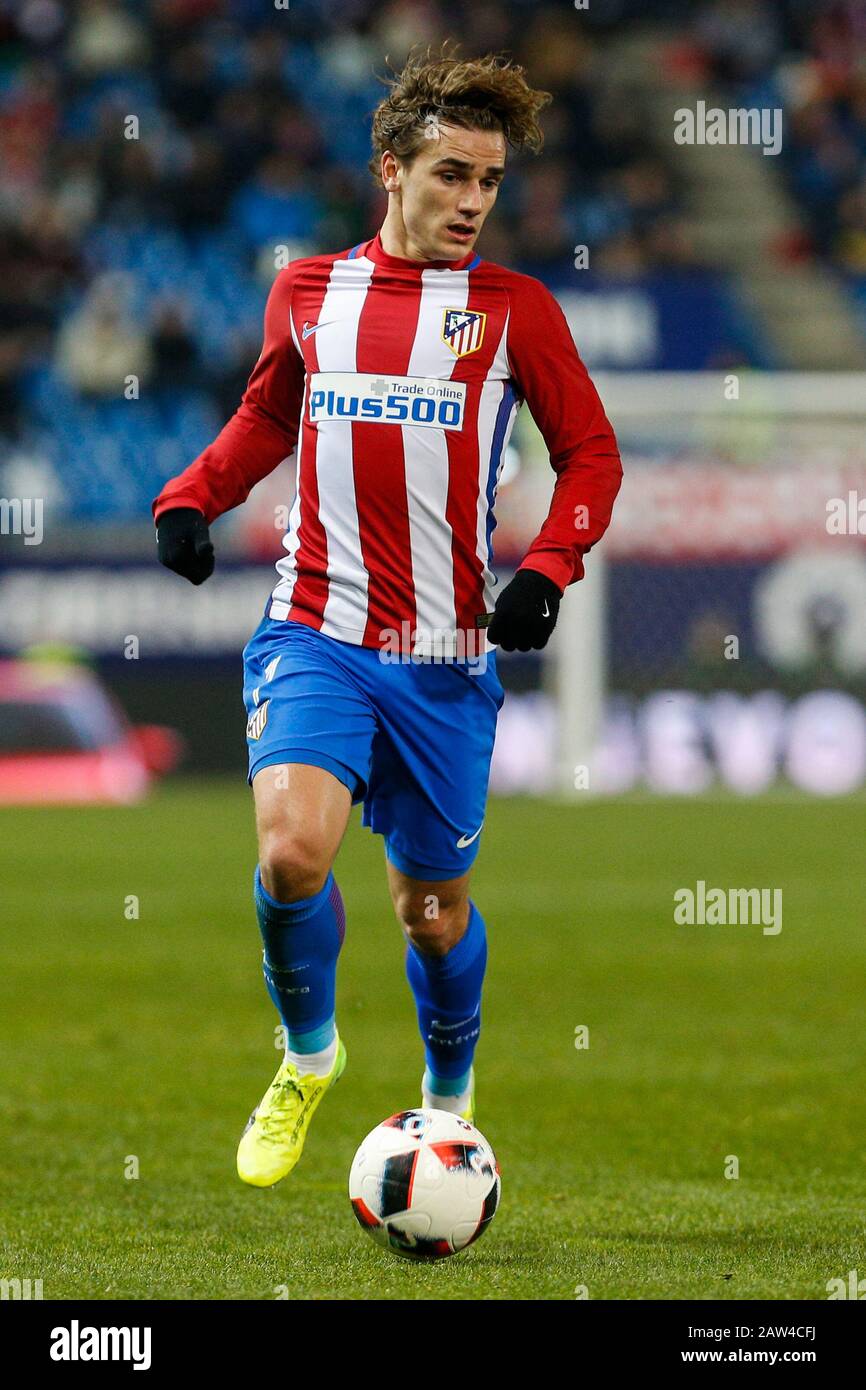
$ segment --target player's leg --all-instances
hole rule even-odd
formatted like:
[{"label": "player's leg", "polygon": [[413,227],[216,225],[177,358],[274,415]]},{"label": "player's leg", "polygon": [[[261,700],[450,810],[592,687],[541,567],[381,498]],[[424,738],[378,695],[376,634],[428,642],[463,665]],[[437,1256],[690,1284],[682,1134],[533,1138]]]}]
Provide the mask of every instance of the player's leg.
[{"label": "player's leg", "polygon": [[388,859],[387,872],[394,909],[408,942],[406,972],[415,999],[419,1026],[425,1049],[425,1068],[422,1084],[422,1104],[426,1107],[449,1110],[471,1121],[474,1116],[474,1085],[473,1058],[480,1031],[481,996],[487,956],[486,930],[483,918],[469,896],[469,872],[449,880],[418,879],[401,871]]},{"label": "player's leg", "polygon": [[254,1185],[269,1186],[291,1171],[301,1154],[309,1122],[325,1090],[341,1075],[346,1053],[337,1031],[334,1010],[336,964],[344,932],[344,907],[332,868],[354,800],[361,800],[366,782],[376,718],[371,706],[346,667],[340,644],[301,624],[264,620],[244,652],[249,777],[255,797],[259,858],[254,877],[255,909],[262,938],[265,980],[285,1030],[286,1052],[277,1076],[249,1122],[238,1149],[238,1175]]},{"label": "player's leg", "polygon": [[474,673],[457,665],[410,665],[390,668],[379,679],[375,702],[380,723],[362,821],[385,838],[387,871],[395,912],[409,940],[407,975],[415,996],[426,1059],[422,1089],[425,1103],[470,1117],[474,1108],[472,1063],[480,1028],[480,1000],[486,960],[486,931],[483,917],[469,896],[469,873],[480,846],[497,715],[505,695],[496,671],[494,654]]},{"label": "player's leg", "polygon": [[337,960],[346,928],[343,902],[331,868],[352,808],[350,789],[330,772],[315,765],[275,763],[258,770],[253,779],[259,852],[254,885],[256,912],[264,946],[263,969],[268,990],[281,1018],[285,1034],[285,1055],[273,1081],[250,1119],[239,1144],[237,1159],[239,1177],[254,1186],[270,1186],[289,1174],[301,1155],[310,1121],[325,1093],[342,1075],[346,1054],[336,1028],[334,1003]]},{"label": "player's leg", "polygon": [[259,855],[254,878],[255,907],[263,940],[266,982],[286,1030],[289,1051],[311,1059],[310,1070],[325,1069],[334,1040],[333,999],[335,966],[344,926],[343,903],[331,869],[354,801],[362,799],[376,724],[373,708],[347,670],[341,644],[302,624],[264,619],[244,650],[249,777],[254,793]]},{"label": "player's leg", "polygon": [[258,770],[253,780],[259,855],[253,894],[264,947],[263,965],[267,987],[285,1028],[287,1053],[293,1060],[303,1057],[308,1069],[325,1075],[331,1067],[336,1046],[334,1008],[336,964],[346,925],[342,898],[331,868],[345,830],[351,808],[351,792],[331,773],[316,765],[275,763]]}]

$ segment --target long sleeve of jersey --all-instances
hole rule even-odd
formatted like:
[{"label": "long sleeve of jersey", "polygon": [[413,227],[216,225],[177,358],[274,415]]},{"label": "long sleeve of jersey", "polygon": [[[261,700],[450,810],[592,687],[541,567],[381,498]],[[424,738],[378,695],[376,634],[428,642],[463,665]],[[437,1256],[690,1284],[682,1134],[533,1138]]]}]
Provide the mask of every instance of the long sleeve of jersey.
[{"label": "long sleeve of jersey", "polygon": [[291,337],[290,304],[294,278],[291,266],[278,274],[270,293],[265,312],[263,349],[250,377],[239,408],[217,437],[190,466],[165,486],[151,506],[155,521],[168,509],[187,507],[203,511],[208,523],[245,501],[252,488],[294,451],[298,437],[304,385],[304,365]]},{"label": "long sleeve of jersey", "polygon": [[511,289],[508,334],[508,356],[517,390],[526,402],[546,444],[556,479],[548,516],[519,566],[542,572],[562,589],[584,576],[583,556],[600,539],[610,522],[612,507],[621,483],[622,468],[615,437],[596,390],[577,351],[562,309],[544,285],[528,277],[521,277],[518,285]]}]

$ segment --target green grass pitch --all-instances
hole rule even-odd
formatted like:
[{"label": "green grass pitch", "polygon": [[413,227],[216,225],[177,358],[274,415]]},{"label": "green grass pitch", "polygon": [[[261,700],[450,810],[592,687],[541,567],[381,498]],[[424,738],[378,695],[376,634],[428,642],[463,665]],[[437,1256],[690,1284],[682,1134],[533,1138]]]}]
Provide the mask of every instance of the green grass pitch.
[{"label": "green grass pitch", "polygon": [[[0,1097],[2,1101],[0,1277],[42,1279],[45,1299],[574,1298],[582,1286],[591,1299],[825,1299],[828,1279],[866,1272],[866,1088],[863,1083],[866,968],[863,897],[866,800],[812,800],[783,794],[754,801],[628,799],[566,807],[545,801],[492,800],[472,892],[488,923],[490,952],[478,1073],[478,1124],[496,1148],[503,1174],[503,1205],[488,1234],[465,1254],[428,1268],[404,1262],[375,1247],[356,1225],[345,1194],[349,1163],[362,1136],[389,1113],[418,1103],[422,1059],[399,933],[386,892],[382,841],[360,827],[357,807],[335,868],[347,903],[347,936],[338,979],[338,1018],[348,1049],[348,1071],[316,1116],[302,1162],[288,1180],[269,1192],[246,1189],[233,1171],[236,1139],[278,1064],[250,892],[255,855],[250,796],[245,786],[218,781],[175,782],[137,808],[0,811],[2,910]],[[766,937],[759,926],[676,926],[672,895],[700,878],[712,886],[782,888],[783,931]],[[589,1028],[589,1048],[575,1049],[575,1028]],[[724,1177],[729,1155],[739,1159],[739,1178]],[[124,915],[128,896],[139,898],[139,918]],[[124,1176],[131,1155],[140,1165],[137,1180]]]}]

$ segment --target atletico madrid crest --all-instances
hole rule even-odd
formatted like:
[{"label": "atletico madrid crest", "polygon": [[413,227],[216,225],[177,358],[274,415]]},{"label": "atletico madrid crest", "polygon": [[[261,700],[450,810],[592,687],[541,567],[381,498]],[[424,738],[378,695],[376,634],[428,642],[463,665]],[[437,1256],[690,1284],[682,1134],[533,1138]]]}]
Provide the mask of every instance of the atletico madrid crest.
[{"label": "atletico madrid crest", "polygon": [[465,356],[478,350],[483,340],[487,314],[483,312],[460,309],[445,309],[442,338],[458,358]]}]

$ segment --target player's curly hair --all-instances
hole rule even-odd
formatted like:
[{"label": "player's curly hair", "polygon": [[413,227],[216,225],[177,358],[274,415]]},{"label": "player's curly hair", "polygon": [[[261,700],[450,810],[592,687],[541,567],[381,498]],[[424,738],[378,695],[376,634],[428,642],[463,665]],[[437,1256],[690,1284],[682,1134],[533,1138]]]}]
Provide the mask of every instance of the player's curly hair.
[{"label": "player's curly hair", "polygon": [[372,114],[372,155],[368,167],[376,182],[380,184],[381,155],[388,149],[408,165],[423,146],[430,119],[466,128],[501,132],[512,149],[540,152],[544,137],[537,115],[552,99],[552,93],[532,89],[526,81],[525,70],[500,53],[470,60],[458,58],[456,41],[446,39],[437,51],[412,49],[401,72],[381,80],[391,89]]}]

